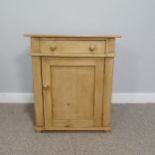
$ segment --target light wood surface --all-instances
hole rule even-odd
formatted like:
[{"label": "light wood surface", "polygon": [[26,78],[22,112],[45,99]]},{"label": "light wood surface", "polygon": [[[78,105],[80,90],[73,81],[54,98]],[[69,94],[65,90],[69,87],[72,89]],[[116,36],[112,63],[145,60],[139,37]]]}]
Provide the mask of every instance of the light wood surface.
[{"label": "light wood surface", "polygon": [[71,54],[69,55],[78,54],[92,54],[90,55],[97,54],[104,54],[105,50],[105,41],[41,41],[40,45],[41,53],[59,54]]},{"label": "light wood surface", "polygon": [[115,35],[111,36],[77,36],[43,35],[37,35],[34,34],[25,36],[31,36],[32,48],[31,52],[32,58],[33,75],[35,104],[35,117],[36,121],[35,129],[36,131],[53,130],[98,130],[111,131],[111,101],[112,89],[113,67],[115,52],[115,38],[120,37]]},{"label": "light wood surface", "polygon": [[95,39],[100,38],[121,38],[121,36],[119,35],[61,35],[47,34],[35,34],[31,33],[33,34],[29,33],[31,34],[24,34],[25,37],[42,38],[97,38]]},{"label": "light wood surface", "polygon": [[93,58],[91,57],[97,58],[112,57],[116,56],[112,53],[107,54],[109,53],[106,54],[79,54],[77,53],[72,55],[70,54],[59,54],[55,53],[57,54],[51,53],[31,53],[30,55],[34,57],[37,56],[43,56],[41,57],[45,56],[46,58],[46,56],[59,57],[70,57],[75,58],[79,57],[79,58],[83,57],[88,58]]},{"label": "light wood surface", "polygon": [[[111,108],[112,104],[111,106],[112,98],[112,88],[113,72],[113,68],[114,58],[107,57],[105,60],[105,64],[104,77],[104,84],[103,89],[104,87],[103,93],[104,91],[103,96],[103,127],[110,127],[111,125],[111,112],[112,106]],[[107,41],[107,48],[106,53],[111,54],[115,53],[115,39],[110,39],[108,40]]]},{"label": "light wood surface", "polygon": [[104,62],[103,60],[89,59],[82,59],[64,58],[54,59],[47,57],[49,58],[42,58],[42,62],[43,64],[42,68],[46,68],[43,72],[43,81],[45,101],[45,128],[48,129],[52,127],[96,127],[101,125],[102,98],[103,72]]},{"label": "light wood surface", "polygon": [[[41,64],[41,58],[39,57],[33,57],[32,59],[32,63],[33,79],[33,87],[34,93],[35,109],[35,123],[36,127],[43,127],[44,125],[44,120],[43,105],[42,88],[42,77],[41,73],[42,75]],[[32,39],[32,52],[39,52],[39,43],[38,39]]]}]

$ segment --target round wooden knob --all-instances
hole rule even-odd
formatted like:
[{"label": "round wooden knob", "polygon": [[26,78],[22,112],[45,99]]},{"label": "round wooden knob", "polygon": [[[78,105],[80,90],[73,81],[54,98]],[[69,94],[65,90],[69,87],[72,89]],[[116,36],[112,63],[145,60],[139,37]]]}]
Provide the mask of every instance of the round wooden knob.
[{"label": "round wooden knob", "polygon": [[89,49],[91,52],[95,51],[96,47],[93,43],[92,45],[90,45]]},{"label": "round wooden knob", "polygon": [[45,90],[48,89],[49,85],[47,84],[43,84],[43,87]]},{"label": "round wooden knob", "polygon": [[49,47],[51,51],[55,51],[57,47],[56,46],[54,43],[53,45],[52,45]]}]

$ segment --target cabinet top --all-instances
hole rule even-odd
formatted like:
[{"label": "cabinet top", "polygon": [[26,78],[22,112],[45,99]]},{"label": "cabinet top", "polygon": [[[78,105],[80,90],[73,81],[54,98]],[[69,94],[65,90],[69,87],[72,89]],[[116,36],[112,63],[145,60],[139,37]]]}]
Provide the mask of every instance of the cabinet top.
[{"label": "cabinet top", "polygon": [[98,38],[96,39],[102,38],[100,39],[107,38],[121,38],[121,36],[119,35],[62,35],[48,34],[24,34],[25,37],[42,38]]}]

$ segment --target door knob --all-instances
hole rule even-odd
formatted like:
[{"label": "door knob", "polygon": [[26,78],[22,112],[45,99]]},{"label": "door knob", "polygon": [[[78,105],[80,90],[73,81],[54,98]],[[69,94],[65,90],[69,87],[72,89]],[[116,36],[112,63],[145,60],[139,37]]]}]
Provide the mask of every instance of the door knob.
[{"label": "door knob", "polygon": [[49,85],[47,84],[43,84],[43,87],[45,90],[48,89]]}]

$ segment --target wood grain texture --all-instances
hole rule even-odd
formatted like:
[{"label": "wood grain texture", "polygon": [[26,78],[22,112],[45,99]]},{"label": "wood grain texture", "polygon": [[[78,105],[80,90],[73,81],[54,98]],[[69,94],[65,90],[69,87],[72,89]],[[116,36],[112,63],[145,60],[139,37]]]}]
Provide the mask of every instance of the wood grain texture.
[{"label": "wood grain texture", "polygon": [[41,64],[40,57],[34,57],[32,58],[32,62],[33,78],[33,88],[34,94],[35,110],[35,123],[36,127],[40,127],[44,126],[44,120],[43,105],[42,89],[42,84],[41,69]]},{"label": "wood grain texture", "polygon": [[96,38],[94,39],[101,38],[121,38],[121,36],[119,35],[60,35],[46,34],[27,34],[23,35],[26,37],[30,37],[43,38]]},{"label": "wood grain texture", "polygon": [[35,127],[35,131],[52,130],[96,130],[111,131],[111,103],[112,89],[113,67],[115,48],[115,38],[119,37],[121,36],[73,36],[37,35],[33,34],[31,35],[26,35],[32,37],[32,48],[31,52],[32,58],[33,75],[34,87],[36,124]]},{"label": "wood grain texture", "polygon": [[40,53],[40,39],[38,38],[31,38],[31,53]]},{"label": "wood grain texture", "polygon": [[104,59],[98,59],[96,60],[95,73],[95,89],[94,87],[95,98],[94,98],[96,105],[95,103],[94,110],[94,121],[95,119],[94,124],[95,122],[94,126],[97,127],[101,127],[102,123],[102,106],[103,102],[102,104],[103,89],[103,85],[104,71]]},{"label": "wood grain texture", "polygon": [[43,64],[42,68],[46,68],[43,72],[43,85],[47,85],[49,89],[45,89],[44,97],[45,113],[45,128],[48,129],[52,127],[70,127],[74,128],[79,127],[94,127],[101,126],[102,118],[101,114],[102,108],[102,94],[103,72],[103,68],[104,64],[103,59],[98,60],[94,59],[82,59],[75,58],[77,59],[69,58],[71,59],[61,58],[57,59],[47,58],[43,58],[42,62]]},{"label": "wood grain texture", "polygon": [[[78,127],[74,128],[70,127],[66,128],[68,127],[59,127],[55,128],[57,127],[53,127],[45,130],[50,131],[55,131],[59,130],[60,131],[73,131],[71,130],[76,131],[100,131],[111,132],[112,130],[112,128],[110,127],[91,127],[93,128],[89,127],[88,128],[80,127],[82,128]],[[42,131],[45,129],[41,130]]]},{"label": "wood grain texture", "polygon": [[79,53],[71,55],[72,54],[65,54],[67,53],[63,54],[51,53],[31,53],[33,54],[29,54],[34,57],[36,56],[40,56],[45,57],[45,56],[60,57],[74,57],[72,58],[80,57],[78,58],[82,57],[80,58],[84,57],[89,58],[95,57],[93,58],[100,58],[109,57],[113,57],[116,55],[112,54],[107,54],[109,53],[105,54],[79,54]]},{"label": "wood grain texture", "polygon": [[[111,114],[112,104],[111,106],[112,98],[112,88],[113,74],[113,70],[114,58],[106,58],[105,56],[104,76],[104,84],[103,89],[104,87],[103,94],[103,127],[111,127]],[[115,39],[107,39],[106,49],[106,53],[110,54],[114,54],[115,52]]]},{"label": "wood grain texture", "polygon": [[109,55],[110,53],[110,55],[115,53],[115,38],[113,39],[107,39],[106,44],[106,54]]},{"label": "wood grain texture", "polygon": [[53,118],[54,120],[83,119],[88,119],[88,120],[93,118],[93,101],[94,73],[94,66],[76,66],[73,65],[69,66],[55,66],[51,67],[51,81],[52,85],[53,103],[54,106],[53,111]]},{"label": "wood grain texture", "polygon": [[[37,129],[44,127],[44,119],[43,104],[42,87],[42,75],[41,62],[41,58],[39,57],[32,57],[32,66],[33,82],[34,99],[35,105],[34,103],[35,107],[35,124],[36,128],[39,128]],[[40,51],[40,45],[39,45],[40,43],[38,38],[31,38],[31,53],[35,53]]]},{"label": "wood grain texture", "polygon": [[41,53],[59,54],[68,54],[72,55],[77,54],[89,54],[93,55],[100,54],[104,54],[105,50],[105,41],[41,41],[40,43],[40,47]]},{"label": "wood grain texture", "polygon": [[45,128],[49,128],[51,127],[52,111],[51,112],[52,108],[51,105],[52,107],[51,101],[52,103],[51,99],[51,95],[50,80],[50,75],[49,77],[50,70],[50,66],[48,65],[47,58],[45,57],[43,58],[42,59],[42,66],[43,70],[42,71],[43,81],[42,86],[43,84],[43,88],[44,104],[44,110],[45,124]]},{"label": "wood grain texture", "polygon": [[113,71],[113,64],[114,60],[111,58],[105,58],[105,65],[104,80],[104,84],[103,89],[104,87],[103,94],[103,127],[111,127],[111,109],[112,93],[112,87]]}]

